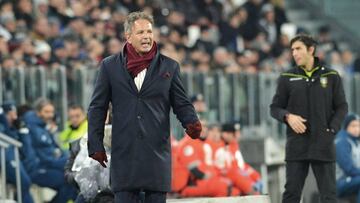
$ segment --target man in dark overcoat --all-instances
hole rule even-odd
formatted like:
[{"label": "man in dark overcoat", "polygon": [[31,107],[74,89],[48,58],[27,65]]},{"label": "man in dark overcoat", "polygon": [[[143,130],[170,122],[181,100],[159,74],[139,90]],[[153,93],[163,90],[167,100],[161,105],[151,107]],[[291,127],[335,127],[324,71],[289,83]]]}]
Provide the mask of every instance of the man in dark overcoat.
[{"label": "man in dark overcoat", "polygon": [[166,203],[166,192],[171,191],[171,158],[170,135],[170,122],[169,115],[171,108],[182,125],[186,129],[186,133],[194,139],[198,138],[201,132],[201,126],[193,106],[190,102],[184,90],[180,77],[180,68],[178,63],[172,59],[161,54],[153,38],[153,17],[143,12],[133,12],[128,15],[124,26],[125,30],[126,43],[122,52],[105,58],[101,63],[98,76],[88,111],[88,146],[89,156],[96,160],[106,168],[107,159],[103,143],[105,120],[109,104],[111,101],[113,117],[111,161],[111,186],[115,196],[115,202],[120,203],[145,202]]}]

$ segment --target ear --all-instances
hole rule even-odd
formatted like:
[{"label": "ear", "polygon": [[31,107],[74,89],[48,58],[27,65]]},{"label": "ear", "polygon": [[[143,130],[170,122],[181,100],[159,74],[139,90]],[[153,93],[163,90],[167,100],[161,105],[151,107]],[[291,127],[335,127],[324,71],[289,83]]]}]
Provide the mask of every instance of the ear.
[{"label": "ear", "polygon": [[315,47],[314,46],[310,46],[308,49],[308,50],[311,54],[312,55],[316,54],[314,53],[315,51]]},{"label": "ear", "polygon": [[125,32],[125,38],[127,42],[131,44],[131,38],[130,40],[131,33]]}]

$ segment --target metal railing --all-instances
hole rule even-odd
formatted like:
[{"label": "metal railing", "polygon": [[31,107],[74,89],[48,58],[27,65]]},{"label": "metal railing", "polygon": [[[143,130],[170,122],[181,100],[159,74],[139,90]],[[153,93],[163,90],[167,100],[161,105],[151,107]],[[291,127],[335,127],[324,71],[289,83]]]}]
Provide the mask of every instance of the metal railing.
[{"label": "metal railing", "polygon": [[0,201],[2,199],[6,199],[6,194],[7,196],[6,189],[6,167],[5,158],[6,160],[5,153],[5,149],[6,149],[13,146],[14,147],[15,167],[16,181],[17,197],[17,201],[18,203],[22,203],[21,181],[20,172],[20,165],[19,148],[22,147],[22,143],[2,133],[0,133],[0,140],[1,160],[1,170],[2,180],[1,184],[2,188],[0,197],[1,197]]},{"label": "metal railing", "polygon": [[[208,105],[208,111],[206,117],[210,123],[219,122],[240,121],[243,127],[259,127],[266,129],[266,133],[276,139],[283,139],[285,135],[285,128],[270,116],[269,111],[269,106],[272,100],[277,84],[278,73],[238,74],[225,74],[221,72],[209,73],[211,74],[197,73],[187,73],[182,75],[184,86],[189,96],[195,94],[199,93],[203,94],[205,100]],[[64,67],[60,67],[52,69],[40,67],[30,67],[28,68],[15,68],[11,71],[5,70],[0,71],[3,75],[2,85],[0,85],[1,91],[0,102],[10,99],[16,100],[18,104],[31,103],[38,97],[46,96],[54,102],[59,117],[60,125],[60,129],[63,127],[67,118],[66,112],[68,104],[73,103],[81,104],[86,110],[90,100],[97,74],[97,68],[91,67],[82,67],[71,70]],[[360,113],[360,74],[343,78],[344,87],[349,105],[349,110],[356,113]],[[183,130],[172,115],[172,130],[176,136],[182,136]]]}]

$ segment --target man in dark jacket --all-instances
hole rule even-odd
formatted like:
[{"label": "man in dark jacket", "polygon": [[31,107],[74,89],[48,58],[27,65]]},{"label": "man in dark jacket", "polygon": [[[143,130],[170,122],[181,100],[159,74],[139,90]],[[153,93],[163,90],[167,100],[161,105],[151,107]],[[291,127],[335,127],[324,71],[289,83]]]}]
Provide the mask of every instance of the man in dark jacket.
[{"label": "man in dark jacket", "polygon": [[102,62],[92,98],[88,112],[88,147],[89,155],[105,167],[107,160],[103,143],[105,118],[109,103],[112,102],[113,114],[112,145],[111,158],[111,186],[115,196],[115,202],[149,202],[166,203],[166,192],[171,191],[171,158],[169,113],[171,108],[186,130],[187,134],[195,139],[199,137],[201,130],[201,125],[194,109],[186,95],[180,77],[180,68],[177,62],[159,53],[157,45],[153,40],[153,17],[141,12],[129,13],[125,23],[125,34],[127,42],[122,53],[105,58]]},{"label": "man in dark jacket", "polygon": [[337,72],[327,68],[321,65],[317,57],[314,57],[316,42],[310,36],[304,35],[298,35],[290,41],[292,54],[297,66],[280,75],[277,89],[270,107],[272,116],[278,120],[287,124],[286,163],[286,178],[285,191],[283,195],[283,203],[300,202],[301,194],[306,176],[307,176],[309,167],[311,164],[319,189],[322,202],[336,202],[335,159],[335,155],[334,138],[336,133],[340,128],[343,119],[347,112],[348,106],[345,97],[341,79]]},{"label": "man in dark jacket", "polygon": [[[27,143],[30,138],[28,132],[29,131],[24,125],[20,125],[20,121],[18,118],[16,106],[13,102],[5,102],[0,109],[0,132],[5,134],[8,136],[21,142],[24,145],[19,149],[20,155],[20,171],[21,189],[22,201],[26,203],[33,203],[34,201],[30,193],[30,187],[32,183],[31,179],[29,175],[24,166],[24,163],[28,163],[30,161],[27,157],[28,147]],[[5,159],[6,165],[6,177],[8,182],[15,185],[16,184],[16,180],[14,146],[10,146],[6,151]]]}]

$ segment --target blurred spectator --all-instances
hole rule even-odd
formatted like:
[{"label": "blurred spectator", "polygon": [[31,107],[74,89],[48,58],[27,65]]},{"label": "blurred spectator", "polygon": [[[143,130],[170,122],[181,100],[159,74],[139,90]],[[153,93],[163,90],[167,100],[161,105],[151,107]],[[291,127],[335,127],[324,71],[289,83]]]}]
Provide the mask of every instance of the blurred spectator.
[{"label": "blurred spectator", "polygon": [[[64,65],[70,69],[81,66],[90,67],[96,67],[101,59],[109,55],[121,52],[124,39],[123,23],[128,12],[138,9],[142,9],[153,14],[160,26],[154,28],[155,39],[164,44],[159,44],[162,52],[180,62],[184,71],[191,72],[202,72],[206,73],[218,70],[228,73],[237,73],[241,72],[254,73],[261,71],[282,70],[282,64],[287,64],[291,59],[286,57],[287,53],[283,53],[288,47],[289,41],[287,35],[280,35],[280,26],[287,21],[283,0],[255,0],[225,1],[203,0],[195,3],[189,0],[179,1],[165,1],[155,2],[150,6],[149,2],[143,1],[101,1],[97,0],[72,2],[59,0],[38,0],[33,3],[29,0],[20,0],[15,4],[11,1],[3,1],[0,5],[0,59],[7,55],[12,55],[16,66],[27,65],[44,65],[52,68],[53,62],[57,65]],[[328,26],[323,26],[319,31],[319,39],[318,54],[321,60],[332,50],[337,50],[337,46],[331,37],[331,31]],[[343,52],[342,57],[343,62],[349,69],[353,66],[356,73],[357,69],[351,58],[351,52]],[[243,53],[247,50],[251,50],[253,54],[245,56]],[[270,68],[269,64],[273,64],[277,67]],[[190,24],[196,31],[189,28]],[[50,46],[50,50],[44,43]],[[224,52],[221,47],[226,48]],[[345,64],[347,58],[349,63]]]},{"label": "blurred spectator", "polygon": [[37,162],[32,163],[33,167],[28,172],[33,182],[42,187],[50,187],[58,192],[51,202],[56,202],[63,203],[71,199],[75,199],[76,195],[76,191],[74,187],[66,183],[64,177],[64,169],[65,163],[69,157],[67,153],[61,150],[55,141],[53,131],[55,130],[53,122],[54,114],[54,107],[48,99],[41,98],[34,102],[35,111],[30,111],[24,114],[24,119],[30,131],[32,145],[34,149],[36,157],[31,158]]},{"label": "blurred spectator", "polygon": [[46,41],[48,38],[50,33],[50,29],[49,25],[48,18],[44,16],[39,16],[35,21],[33,26],[32,29],[31,38],[34,40]]},{"label": "blurred spectator", "polygon": [[[207,125],[205,120],[201,120],[203,128],[199,139],[191,139],[186,136],[181,140],[180,146],[178,150],[179,153],[178,158],[179,163],[187,168],[191,181],[192,179],[193,184],[188,185],[181,190],[181,196],[186,197],[196,197],[207,196],[214,197],[235,196],[239,195],[239,190],[231,186],[231,182],[226,177],[222,177],[217,171],[213,164],[213,159],[212,151],[210,145],[205,142],[207,135]],[[177,176],[174,178],[187,178],[186,176],[184,177]]]},{"label": "blurred spectator", "polygon": [[220,41],[219,45],[225,47],[233,52],[240,51],[243,49],[243,41],[241,33],[242,33],[244,28],[240,26],[246,22],[247,18],[247,11],[243,8],[239,8],[238,10],[232,13],[229,17],[229,19],[224,20],[219,23]]},{"label": "blurred spectator", "polygon": [[273,5],[269,4],[264,4],[261,10],[261,12],[262,16],[259,22],[260,25],[262,29],[266,34],[266,38],[268,43],[272,45],[275,43],[278,37],[278,32],[275,21],[275,14]]},{"label": "blurred spectator", "polygon": [[203,0],[199,1],[196,1],[192,3],[196,4],[197,10],[200,11],[200,16],[203,16],[210,20],[212,22],[216,24],[221,20],[222,16],[223,5],[218,1],[214,0]]},{"label": "blurred spectator", "polygon": [[213,59],[212,70],[225,70],[226,67],[231,65],[236,62],[234,61],[232,56],[231,53],[227,52],[229,51],[223,47],[217,47],[214,51],[213,55]]},{"label": "blurred spectator", "polygon": [[340,197],[344,197],[353,195],[357,195],[357,202],[360,202],[360,139],[359,141],[360,133],[360,119],[359,115],[354,114],[350,114],[346,117],[345,117],[341,131],[338,132],[336,142],[336,158],[337,166],[336,171],[337,185],[337,195]]},{"label": "blurred spectator", "polygon": [[207,119],[207,117],[206,113],[208,112],[208,108],[206,103],[202,94],[196,94],[191,97],[190,100],[194,107],[199,117],[200,118]]},{"label": "blurred spectator", "polygon": [[103,59],[102,57],[105,50],[105,49],[101,42],[98,41],[100,40],[94,39],[90,39],[88,43],[86,48],[88,56],[88,57],[94,64],[98,64]]},{"label": "blurred spectator", "polygon": [[290,44],[290,41],[288,36],[284,34],[281,34],[275,43],[272,47],[272,56],[277,57],[280,55],[289,48]]},{"label": "blurred spectator", "polygon": [[285,9],[284,8],[285,4],[285,0],[270,0],[271,3],[274,7],[275,17],[275,21],[277,29],[277,33],[280,33],[281,28],[282,24],[288,22],[286,15]]},{"label": "blurred spectator", "polygon": [[26,26],[30,29],[33,22],[33,4],[31,0],[19,0],[16,5],[14,11],[15,9],[15,13],[16,19],[21,20],[19,19],[25,20],[26,24]]},{"label": "blurred spectator", "polygon": [[359,57],[355,59],[354,64],[354,72],[356,73],[360,73],[360,57]]},{"label": "blurred spectator", "polygon": [[255,194],[259,194],[261,191],[261,183],[260,176],[257,172],[244,162],[243,158],[239,149],[238,143],[240,136],[240,124],[228,123],[222,125],[221,137],[225,145],[217,149],[214,153],[214,164],[218,169],[223,176],[229,178],[232,182],[235,187],[240,190],[241,194],[246,195]]},{"label": "blurred spectator", "polygon": [[215,48],[214,39],[212,39],[210,28],[207,26],[201,26],[200,29],[200,37],[196,42],[194,46],[194,48],[204,51],[211,55],[213,51]]},{"label": "blurred spectator", "polygon": [[341,56],[342,62],[344,66],[343,68],[346,73],[350,76],[354,74],[355,70],[354,65],[354,58],[353,53],[348,49],[346,49],[341,52]]},{"label": "blurred spectator", "polygon": [[257,35],[259,31],[259,22],[261,14],[261,9],[263,4],[263,0],[248,0],[247,2],[243,4],[244,8],[247,10],[248,16],[245,29],[243,32],[243,37],[248,41],[250,41],[254,39]]},{"label": "blurred spectator", "polygon": [[329,53],[329,55],[330,59],[327,61],[330,61],[330,68],[334,69],[334,70],[338,71],[338,73],[342,76],[346,75],[345,74],[344,65],[342,62],[341,58],[340,53],[336,51],[333,51]]},{"label": "blurred spectator", "polygon": [[110,39],[107,44],[106,54],[104,55],[111,55],[120,53],[122,51],[123,43],[118,39],[114,37]]},{"label": "blurred spectator", "polygon": [[333,51],[338,51],[338,46],[336,42],[332,39],[331,32],[331,28],[327,25],[323,25],[325,26],[321,26],[318,31],[318,43],[317,48],[318,50],[322,50],[326,53]]},{"label": "blurred spectator", "polygon": [[68,109],[68,122],[66,128],[61,132],[59,137],[61,145],[62,150],[68,150],[69,148],[69,143],[70,143],[81,138],[81,137],[87,133],[87,128],[88,124],[84,110],[80,105],[71,105]]},{"label": "blurred spectator", "polygon": [[67,65],[68,61],[67,62],[69,54],[66,49],[64,41],[62,39],[58,39],[54,41],[52,45],[52,63],[56,63],[60,64]]},{"label": "blurred spectator", "polygon": [[[13,102],[5,102],[0,109],[0,132],[5,134],[10,137],[22,143],[23,145],[20,149],[20,161],[19,165],[21,186],[21,191],[16,191],[21,193],[22,201],[26,203],[33,203],[34,201],[30,193],[30,187],[32,183],[31,179],[29,175],[24,166],[24,162],[34,161],[32,160],[26,159],[29,145],[27,145],[30,139],[29,130],[26,128],[18,117],[16,107]],[[7,182],[16,185],[15,156],[15,146],[11,146],[6,149],[5,153],[6,161],[5,159],[6,167],[6,178]]]}]

